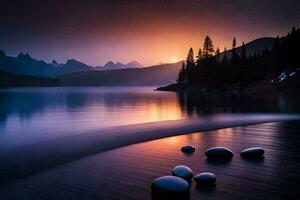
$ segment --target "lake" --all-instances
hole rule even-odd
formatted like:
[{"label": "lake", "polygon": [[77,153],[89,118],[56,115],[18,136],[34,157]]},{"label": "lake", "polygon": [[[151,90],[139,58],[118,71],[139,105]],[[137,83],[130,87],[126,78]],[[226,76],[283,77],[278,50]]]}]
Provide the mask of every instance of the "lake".
[{"label": "lake", "polygon": [[106,127],[162,121],[204,116],[213,113],[254,113],[258,112],[269,113],[292,113],[299,112],[298,99],[294,97],[293,98],[283,95],[258,95],[255,97],[237,95],[213,95],[215,96],[192,94],[178,94],[171,92],[154,91],[154,87],[62,87],[60,88],[9,88],[0,90],[0,149],[4,149],[51,139],[53,138],[64,137],[94,130],[100,130]]}]

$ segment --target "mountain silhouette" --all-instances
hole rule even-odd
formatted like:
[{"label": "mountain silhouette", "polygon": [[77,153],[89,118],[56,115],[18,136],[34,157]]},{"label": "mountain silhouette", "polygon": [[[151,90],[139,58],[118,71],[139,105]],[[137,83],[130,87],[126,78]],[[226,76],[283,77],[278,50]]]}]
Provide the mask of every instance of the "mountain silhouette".
[{"label": "mountain silhouette", "polygon": [[65,64],[59,64],[54,60],[50,63],[48,63],[34,59],[28,54],[21,53],[16,57],[6,56],[4,51],[0,51],[0,70],[10,73],[20,75],[24,75],[42,77],[55,77],[57,76],[75,72],[91,71],[93,68],[85,64],[80,62],[73,59],[68,60]]},{"label": "mountain silhouette", "polygon": [[125,65],[129,68],[140,68],[144,67],[142,64],[136,61],[132,61],[128,63]]},{"label": "mountain silhouette", "polygon": [[111,61],[107,62],[104,66],[100,66],[94,67],[94,70],[100,71],[113,70],[121,69],[132,68],[140,68],[144,67],[143,65],[136,61],[132,61],[126,64],[125,64],[118,62],[115,63]]},{"label": "mountain silhouette", "polygon": [[2,51],[1,50],[0,57],[0,70],[2,70],[10,73],[22,75],[30,75],[44,77],[48,77],[54,74],[59,68],[43,61],[39,61],[34,59],[28,54],[21,53],[16,57],[14,57],[6,56],[4,52]]},{"label": "mountain silhouette", "polygon": [[[254,56],[255,54],[259,54],[263,52],[263,51],[267,49],[269,50],[273,49],[274,44],[275,42],[275,38],[269,37],[263,37],[265,38],[260,38],[252,41],[246,44],[245,44],[247,55],[248,56]],[[222,59],[225,54],[229,57],[227,58],[231,58],[232,54],[232,50],[228,50],[225,52],[223,52],[219,55]],[[238,47],[237,47],[235,51],[240,56],[242,52],[242,46]]]},{"label": "mountain silhouette", "polygon": [[111,61],[107,63],[103,66],[92,67],[85,64],[74,59],[70,59],[64,64],[60,64],[54,60],[50,63],[48,63],[34,59],[28,54],[21,53],[16,57],[7,56],[4,51],[0,51],[0,70],[10,73],[14,74],[23,75],[43,77],[55,77],[71,73],[78,72],[92,71],[94,70],[101,71],[122,69],[131,68],[141,68],[145,66],[136,61],[132,61],[126,64],[121,63],[119,62],[115,63]]},{"label": "mountain silhouette", "polygon": [[155,86],[167,84],[176,80],[178,74],[178,70],[181,68],[182,62],[177,63],[160,65],[156,66],[140,68],[132,68],[112,70],[102,71],[94,71],[75,73],[69,74],[62,76],[58,77],[62,85],[67,86]]},{"label": "mountain silhouette", "polygon": [[[0,70],[0,87],[17,86],[85,86],[156,86],[173,82],[176,78],[179,70],[182,64],[181,62],[171,64],[167,64],[149,67],[139,68],[132,68],[122,69],[103,71],[89,71],[79,72],[63,75],[56,78],[49,78],[32,76],[18,75],[6,72]],[[79,64],[80,70],[87,66]],[[70,61],[70,66],[74,66],[74,61]]]},{"label": "mountain silhouette", "polygon": [[93,69],[92,67],[85,64],[74,59],[69,59],[65,64],[61,65],[59,70],[55,73],[55,77],[58,76],[71,73],[77,72],[92,71]]}]

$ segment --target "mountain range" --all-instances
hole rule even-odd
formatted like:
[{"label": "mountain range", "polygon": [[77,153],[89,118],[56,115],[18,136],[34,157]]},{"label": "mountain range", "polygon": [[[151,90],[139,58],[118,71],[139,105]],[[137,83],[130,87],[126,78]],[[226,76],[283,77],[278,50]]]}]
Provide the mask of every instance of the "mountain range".
[{"label": "mountain range", "polygon": [[115,63],[111,61],[107,63],[104,66],[100,66],[94,67],[94,70],[100,71],[113,70],[119,69],[134,68],[140,68],[144,67],[143,65],[136,61],[132,61],[126,64],[121,63],[119,62]]},{"label": "mountain range", "polygon": [[[20,53],[17,57],[8,56],[2,51],[0,51],[0,69],[3,78],[6,74],[12,80],[18,80],[19,77],[23,83],[27,75],[29,80],[35,77],[50,78],[39,80],[34,82],[34,87],[39,81],[44,83],[40,85],[45,85],[48,80],[49,85],[72,86],[143,86],[149,85],[153,86],[164,85],[177,81],[176,80],[183,61],[171,64],[162,64],[149,67],[145,67],[135,61],[126,64],[109,62],[102,66],[93,67],[73,59],[69,59],[65,64],[58,64],[55,60],[50,63],[33,59],[29,54]],[[252,55],[261,53],[266,48],[270,49],[273,48],[275,38],[261,38],[246,44],[247,54]],[[236,51],[239,55],[241,52],[241,47],[237,47]],[[231,50],[226,51],[228,58],[231,54]],[[10,84],[6,84],[0,83],[1,86]],[[25,84],[29,85],[30,81]],[[220,54],[223,56],[224,52]],[[15,85],[22,85],[17,83]]]},{"label": "mountain range", "polygon": [[37,60],[33,58],[28,54],[20,53],[17,57],[7,56],[4,51],[0,51],[0,70],[13,74],[22,75],[34,76],[41,77],[50,77],[54,78],[59,76],[76,72],[97,71],[115,70],[119,69],[132,68],[140,68],[144,66],[136,61],[132,61],[126,64],[123,64],[119,62],[115,63],[111,61],[102,66],[93,67],[85,64],[74,59],[70,59],[64,64],[60,64],[53,60],[51,64],[41,60]]}]

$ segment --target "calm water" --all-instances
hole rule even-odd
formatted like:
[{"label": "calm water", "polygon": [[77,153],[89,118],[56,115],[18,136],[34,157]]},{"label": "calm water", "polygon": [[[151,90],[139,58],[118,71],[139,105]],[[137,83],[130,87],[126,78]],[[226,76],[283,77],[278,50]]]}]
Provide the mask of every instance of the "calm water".
[{"label": "calm water", "polygon": [[122,125],[177,119],[206,115],[212,113],[237,113],[258,112],[279,113],[295,112],[299,111],[298,99],[282,96],[275,96],[269,95],[249,98],[244,96],[234,95],[227,96],[221,95],[212,97],[203,95],[187,94],[178,95],[171,92],[158,92],[148,87],[120,88],[98,87],[85,87],[81,88],[22,88],[0,89],[0,149],[20,145],[36,142],[43,140],[77,134],[82,131],[101,130],[101,128]]}]

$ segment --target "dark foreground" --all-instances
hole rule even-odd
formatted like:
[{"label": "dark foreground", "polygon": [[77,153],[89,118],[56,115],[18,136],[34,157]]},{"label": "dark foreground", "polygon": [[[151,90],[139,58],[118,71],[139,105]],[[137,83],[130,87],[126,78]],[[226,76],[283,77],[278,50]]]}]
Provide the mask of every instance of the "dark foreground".
[{"label": "dark foreground", "polygon": [[[152,181],[157,177],[170,174],[170,170],[176,165],[181,164],[189,166],[196,173],[208,171],[216,174],[218,178],[216,187],[212,189],[197,189],[192,182],[189,199],[294,199],[300,195],[300,125],[298,120],[294,122],[280,122],[255,125],[243,127],[222,129],[214,131],[195,133],[186,135],[170,137],[128,146],[86,157],[76,161],[12,182],[1,187],[0,192],[1,199],[131,199],[152,199],[150,187]],[[204,153],[206,149],[214,146],[224,146],[230,148],[235,154],[232,160],[227,163],[213,163],[206,161]],[[265,149],[265,159],[256,161],[243,160],[239,155],[240,150],[253,146],[259,146]],[[196,147],[196,152],[191,155],[185,155],[180,150],[180,146],[190,143]]]}]

